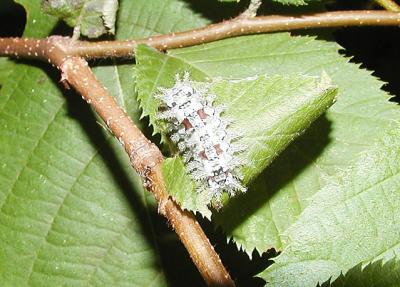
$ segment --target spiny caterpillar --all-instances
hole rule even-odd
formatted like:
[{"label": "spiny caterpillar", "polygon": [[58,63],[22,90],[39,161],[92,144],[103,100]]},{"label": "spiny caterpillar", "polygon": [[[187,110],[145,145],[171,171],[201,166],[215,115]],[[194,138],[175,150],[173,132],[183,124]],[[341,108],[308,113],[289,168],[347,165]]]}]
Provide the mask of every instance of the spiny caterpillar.
[{"label": "spiny caterpillar", "polygon": [[158,117],[159,119],[168,121],[171,133],[171,140],[176,143],[181,154],[185,162],[187,171],[194,180],[198,183],[198,192],[208,192],[211,199],[216,199],[218,203],[223,192],[227,192],[230,195],[234,195],[236,191],[245,192],[246,188],[241,183],[242,175],[236,170],[243,164],[235,155],[243,149],[234,142],[239,136],[228,131],[228,121],[220,118],[224,108],[212,106],[216,96],[208,92],[208,87],[196,85],[189,78],[189,73],[185,72],[182,80],[178,73],[173,88],[159,88],[160,92],[156,97],[162,101],[163,105],[163,111],[159,112]]}]

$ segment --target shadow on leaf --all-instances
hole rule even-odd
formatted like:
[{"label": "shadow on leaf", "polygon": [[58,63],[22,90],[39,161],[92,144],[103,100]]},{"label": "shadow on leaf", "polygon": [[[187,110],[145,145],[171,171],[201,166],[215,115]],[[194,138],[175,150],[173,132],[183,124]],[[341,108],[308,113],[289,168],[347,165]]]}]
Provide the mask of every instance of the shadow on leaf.
[{"label": "shadow on leaf", "polygon": [[[279,249],[281,242],[280,234],[293,222],[305,207],[306,203],[304,196],[297,193],[293,185],[296,178],[300,175],[303,170],[312,165],[315,159],[319,156],[330,141],[329,136],[331,125],[326,117],[322,116],[312,125],[308,131],[290,144],[284,152],[275,159],[272,163],[251,185],[248,191],[231,199],[221,212],[213,212],[213,218],[218,225],[230,236],[245,222],[250,220],[271,220],[268,224],[272,225],[276,232],[268,235],[275,237],[271,240],[276,243],[271,247],[268,243],[260,252],[273,248]],[[284,202],[277,203],[273,203],[277,197],[284,197]],[[309,191],[310,195],[317,191]],[[241,238],[236,233],[235,238]],[[261,211],[263,215],[256,215]],[[290,187],[289,192],[285,189]]]}]

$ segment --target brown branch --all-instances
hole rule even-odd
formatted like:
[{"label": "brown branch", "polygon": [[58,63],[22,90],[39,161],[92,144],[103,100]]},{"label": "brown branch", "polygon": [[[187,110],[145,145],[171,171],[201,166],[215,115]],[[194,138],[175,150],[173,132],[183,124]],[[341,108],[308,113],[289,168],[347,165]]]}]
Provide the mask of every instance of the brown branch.
[{"label": "brown branch", "polygon": [[10,38],[0,39],[0,55],[16,56],[46,60],[61,71],[62,75],[61,79],[74,88],[82,97],[96,111],[125,149],[135,170],[143,177],[145,187],[153,193],[158,203],[160,213],[166,217],[186,248],[204,279],[209,286],[234,286],[234,283],[194,216],[190,212],[182,210],[167,194],[161,170],[161,164],[164,158],[157,146],[150,142],[135,125],[123,109],[119,107],[115,100],[95,77],[85,60],[79,57],[68,55],[67,50],[72,39],[56,36],[41,40]]},{"label": "brown branch", "polygon": [[[260,33],[282,31],[317,28],[356,26],[400,26],[400,13],[385,11],[365,10],[367,11],[345,11],[329,12],[298,16],[281,16],[277,15],[253,17],[248,18],[238,17],[231,20],[188,31],[148,37],[143,39],[134,40],[90,42],[78,41],[68,41],[63,46],[65,54],[90,58],[119,57],[132,57],[134,53],[134,48],[139,44],[146,44],[155,48],[162,50],[185,47],[214,41],[236,36]],[[20,56],[35,58],[39,57],[47,59],[40,51],[35,56],[33,50],[28,51],[22,47],[13,47],[13,43],[9,43],[8,49],[0,49],[0,55],[9,55],[16,53]],[[36,40],[28,39],[24,39],[29,43]]]},{"label": "brown branch", "polygon": [[190,46],[205,43],[236,36],[260,33],[270,32],[329,27],[364,26],[400,26],[400,13],[384,11],[365,10],[367,11],[345,11],[329,12],[298,16],[281,16],[277,15],[253,17],[239,17],[226,21],[201,28],[188,31],[163,35],[155,36],[137,40],[113,41],[91,42],[77,42],[68,48],[68,54],[87,58],[110,57],[133,57],[134,49],[138,44],[145,44],[161,50]]}]

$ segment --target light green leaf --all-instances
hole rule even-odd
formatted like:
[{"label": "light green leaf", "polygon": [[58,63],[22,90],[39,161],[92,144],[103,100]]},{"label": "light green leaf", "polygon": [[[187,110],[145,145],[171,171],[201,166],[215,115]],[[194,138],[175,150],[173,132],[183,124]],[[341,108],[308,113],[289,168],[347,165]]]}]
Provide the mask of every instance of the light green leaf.
[{"label": "light green leaf", "polygon": [[[196,77],[207,74],[211,77],[221,77],[242,78],[262,74],[312,74],[317,75],[323,71],[327,71],[341,92],[338,101],[328,113],[326,118],[321,118],[310,130],[307,134],[290,146],[288,151],[281,155],[264,176],[259,179],[248,193],[233,200],[227,208],[215,218],[218,224],[241,246],[250,254],[255,247],[261,252],[273,247],[281,248],[280,234],[293,223],[307,203],[307,198],[313,195],[326,182],[327,175],[332,174],[352,160],[357,153],[369,146],[374,137],[378,136],[391,120],[400,117],[395,105],[387,102],[388,96],[379,89],[382,84],[364,71],[358,69],[357,65],[347,64],[347,60],[336,53],[338,48],[335,44],[306,37],[291,37],[285,33],[251,36],[225,40],[199,46],[169,51],[170,60],[163,70],[167,74],[169,67],[180,61],[185,63]],[[156,112],[156,104],[151,110],[144,110],[145,113]],[[155,89],[153,83],[149,83],[143,85]],[[158,83],[163,87],[169,83]]]},{"label": "light green leaf", "polygon": [[394,258],[385,263],[381,260],[375,262],[363,267],[362,264],[359,264],[348,271],[345,275],[341,274],[334,282],[330,283],[328,281],[321,285],[321,287],[378,287],[382,286],[387,287],[400,287],[400,263],[397,258]]},{"label": "light green leaf", "polygon": [[[251,182],[292,140],[298,136],[319,116],[333,103],[336,92],[330,85],[329,78],[321,81],[314,77],[300,76],[273,76],[267,77],[262,75],[258,77],[232,81],[228,81],[220,79],[209,84],[209,92],[216,95],[215,105],[225,107],[222,117],[233,122],[228,128],[235,134],[241,137],[236,143],[241,146],[246,147],[238,156],[245,165],[241,169],[244,184]],[[193,67],[182,61],[168,55],[165,55],[145,46],[139,46],[136,50],[138,90],[138,95],[145,115],[149,115],[151,123],[155,125],[154,130],[162,133],[165,138],[168,130],[165,124],[161,121],[157,121],[157,114],[160,103],[154,96],[158,93],[158,87],[172,87],[176,75],[190,70],[191,79],[203,79],[209,76],[207,72],[201,73]],[[193,182],[188,182],[189,186],[181,187],[173,183],[174,189],[168,190],[184,208],[192,209],[194,200],[197,205],[194,211],[206,210],[206,206],[210,201],[210,197],[200,196],[205,200],[201,203],[199,199],[193,199],[198,196]],[[172,180],[180,174],[183,170],[177,169],[174,176],[166,177]],[[203,215],[208,216],[209,212]]]},{"label": "light green leaf", "polygon": [[[0,183],[0,286],[166,286],[167,282],[159,255],[153,223],[149,214],[156,212],[151,195],[143,189],[141,181],[129,165],[129,161],[116,140],[110,137],[97,122],[91,111],[78,95],[68,92],[63,96],[62,87],[58,86],[59,75],[51,76],[39,68],[1,59],[0,78]],[[191,28],[201,25],[206,21],[190,12],[182,2],[174,0],[167,1],[123,0],[118,20],[118,39],[130,38]],[[133,118],[138,123],[138,107],[133,95],[132,65],[98,67],[95,73]],[[28,21],[24,35],[45,37],[51,29],[50,20],[55,18],[40,14],[39,1],[24,1],[30,17],[38,14],[37,22]],[[157,14],[157,19],[150,17]]]},{"label": "light green leaf", "polygon": [[184,207],[191,210],[196,210],[209,219],[211,216],[211,212],[206,205],[209,201],[208,196],[206,193],[193,194],[195,190],[196,186],[194,182],[187,176],[186,170],[183,162],[180,157],[166,158],[162,166],[164,178],[166,185],[167,191],[171,193],[174,197],[185,204]]},{"label": "light green leaf", "polygon": [[337,52],[339,48],[336,44],[308,37],[292,37],[285,33],[249,36],[215,42],[210,44],[170,51],[169,55],[190,65],[200,72],[207,73],[212,77],[220,77],[243,78],[263,74],[299,75],[297,74],[318,75],[325,71],[339,90],[337,101],[327,112],[325,116],[316,121],[307,132],[288,147],[256,181],[247,193],[231,200],[226,208],[216,214],[214,221],[250,255],[255,247],[260,253],[272,248],[280,249],[282,245],[281,234],[294,223],[301,212],[308,204],[308,200],[312,195],[329,182],[329,176],[346,167],[357,157],[358,153],[370,147],[375,139],[379,138],[393,120],[400,120],[398,105],[388,102],[389,96],[379,88],[384,84],[371,76],[369,72],[359,69],[358,65],[351,64]]},{"label": "light green leaf", "polygon": [[137,96],[142,112],[142,118],[149,115],[149,123],[153,128],[154,134],[160,133],[162,137],[162,142],[167,142],[169,141],[165,134],[167,130],[165,122],[157,121],[157,115],[160,103],[154,96],[159,93],[158,87],[172,87],[174,83],[176,74],[181,74],[187,71],[190,75],[192,80],[203,80],[206,78],[206,74],[199,71],[179,60],[172,57],[170,57],[144,45],[139,45],[135,51],[135,56],[137,63],[135,70],[136,74],[136,79]]},{"label": "light green leaf", "polygon": [[284,284],[295,287],[300,287],[314,286],[327,280],[331,277],[333,281],[341,272],[345,273],[351,268],[360,263],[367,263],[381,259],[386,261],[400,254],[400,225],[398,219],[400,215],[400,124],[394,124],[383,138],[372,148],[362,153],[357,161],[349,168],[331,179],[329,184],[324,187],[310,199],[310,204],[303,211],[295,223],[282,234],[284,248],[281,254],[274,259],[275,263],[259,275],[268,282],[268,286],[280,286]]},{"label": "light green leaf", "polygon": [[211,93],[217,95],[215,102],[216,106],[220,105],[226,107],[223,115],[233,121],[229,127],[238,135],[244,136],[237,142],[247,149],[238,155],[245,164],[242,170],[244,183],[248,184],[286,148],[288,144],[305,131],[311,123],[327,110],[334,102],[337,90],[332,86],[329,78],[325,74],[321,78],[298,75],[285,76],[277,75],[259,76],[255,79],[251,78],[236,81],[218,80],[210,88]]},{"label": "light green leaf", "polygon": [[43,0],[43,8],[45,12],[64,20],[67,24],[73,27],[78,27],[82,35],[94,38],[98,37],[103,34],[108,33],[115,34],[115,25],[116,15],[118,8],[118,0]]},{"label": "light green leaf", "polygon": [[5,58],[0,58],[0,89],[2,84],[8,78],[12,71],[11,70],[13,66],[11,61],[4,57]]}]

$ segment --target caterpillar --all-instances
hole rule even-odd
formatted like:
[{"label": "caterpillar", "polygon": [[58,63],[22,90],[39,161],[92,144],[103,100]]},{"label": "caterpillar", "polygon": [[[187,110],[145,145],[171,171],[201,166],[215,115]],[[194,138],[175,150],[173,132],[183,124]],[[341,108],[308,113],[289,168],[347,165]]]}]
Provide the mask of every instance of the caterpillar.
[{"label": "caterpillar", "polygon": [[227,192],[231,197],[238,191],[245,193],[246,189],[241,182],[242,176],[238,170],[243,163],[238,159],[237,154],[244,149],[236,143],[240,136],[228,130],[229,121],[220,117],[224,110],[222,106],[213,107],[216,95],[210,93],[207,85],[199,85],[189,79],[189,73],[185,72],[182,78],[178,73],[175,77],[175,85],[170,88],[159,88],[160,93],[156,96],[161,102],[161,110],[158,114],[158,119],[167,121],[171,141],[175,143],[184,160],[187,172],[198,185],[198,192],[206,191],[212,199],[219,201],[223,192]]}]

